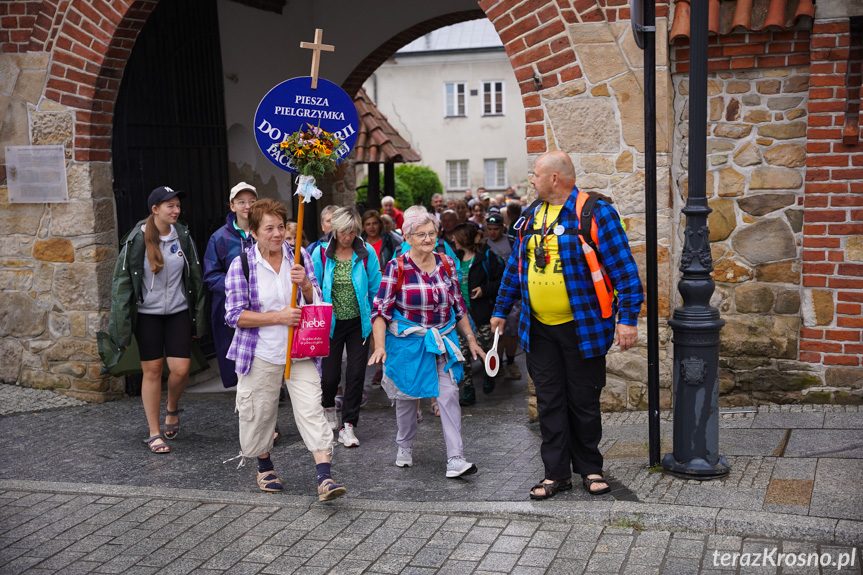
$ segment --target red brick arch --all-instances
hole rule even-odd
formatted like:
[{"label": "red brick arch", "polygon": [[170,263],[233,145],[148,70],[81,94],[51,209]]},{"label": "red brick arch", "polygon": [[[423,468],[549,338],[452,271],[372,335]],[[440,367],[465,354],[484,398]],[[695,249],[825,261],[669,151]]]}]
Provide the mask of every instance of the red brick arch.
[{"label": "red brick arch", "polygon": [[[45,0],[41,2],[22,2],[29,27],[28,41],[12,47],[18,50],[53,51],[53,57],[45,94],[47,98],[76,110],[74,156],[77,161],[110,161],[112,114],[123,71],[137,36],[159,0]],[[520,88],[525,109],[527,153],[546,152],[545,119],[538,91],[582,77],[582,72],[568,34],[568,24],[607,21],[611,22],[630,17],[626,0],[528,0],[517,3],[507,0],[479,0],[477,9],[443,15],[408,28],[385,42],[361,62],[342,84],[347,93],[354,93],[371,74],[397,50],[411,41],[439,27],[485,16],[493,23],[503,42]],[[661,15],[668,11],[664,3],[656,10]]]},{"label": "red brick arch", "polygon": [[41,42],[45,50],[53,50],[53,57],[45,93],[47,98],[76,110],[75,121],[74,158],[78,161],[111,161],[111,133],[113,110],[123,71],[137,36],[158,0],[74,0],[54,18],[50,7],[57,2],[45,1],[30,43]]}]

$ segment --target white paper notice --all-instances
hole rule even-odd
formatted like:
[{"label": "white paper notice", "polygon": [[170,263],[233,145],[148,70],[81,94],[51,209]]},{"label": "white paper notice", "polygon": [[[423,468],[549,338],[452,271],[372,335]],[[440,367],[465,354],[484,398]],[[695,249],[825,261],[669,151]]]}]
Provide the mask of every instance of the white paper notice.
[{"label": "white paper notice", "polygon": [[9,203],[25,203],[68,202],[68,194],[64,146],[60,145],[44,145],[40,146],[6,146],[6,162],[9,199]]}]

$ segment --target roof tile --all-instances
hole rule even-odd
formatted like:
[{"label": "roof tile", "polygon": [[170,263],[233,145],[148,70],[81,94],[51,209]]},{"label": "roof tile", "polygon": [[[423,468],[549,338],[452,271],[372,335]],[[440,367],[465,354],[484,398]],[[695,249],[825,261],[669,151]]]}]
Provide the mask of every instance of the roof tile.
[{"label": "roof tile", "polygon": [[407,141],[401,137],[375,105],[362,88],[353,99],[359,118],[359,128],[357,140],[353,151],[356,163],[360,164],[365,163],[413,162],[422,160],[420,155],[415,152]]},{"label": "roof tile", "polygon": [[[724,35],[735,33],[780,30],[794,28],[803,20],[811,23],[815,10],[813,0],[709,0],[708,28],[711,34]],[[673,42],[678,38],[688,38],[690,34],[690,0],[675,0],[675,8],[669,41]]]}]

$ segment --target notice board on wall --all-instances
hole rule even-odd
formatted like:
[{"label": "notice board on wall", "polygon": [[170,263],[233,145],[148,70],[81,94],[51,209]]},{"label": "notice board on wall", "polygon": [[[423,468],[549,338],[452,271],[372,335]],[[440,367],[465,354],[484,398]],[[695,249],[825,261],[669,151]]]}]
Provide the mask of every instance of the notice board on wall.
[{"label": "notice board on wall", "polygon": [[66,175],[66,159],[63,145],[43,145],[39,146],[9,146],[5,148],[9,203],[51,203],[68,202],[68,191]]}]

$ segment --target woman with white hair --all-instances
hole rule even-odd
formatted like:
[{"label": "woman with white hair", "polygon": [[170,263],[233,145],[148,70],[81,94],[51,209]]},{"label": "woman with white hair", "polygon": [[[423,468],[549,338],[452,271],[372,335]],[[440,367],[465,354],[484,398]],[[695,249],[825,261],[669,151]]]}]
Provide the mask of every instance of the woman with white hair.
[{"label": "woman with white hair", "polygon": [[368,365],[384,361],[383,387],[396,404],[398,430],[396,466],[402,467],[412,466],[412,445],[418,426],[415,410],[417,398],[437,396],[447,453],[446,477],[453,478],[476,473],[476,465],[465,460],[461,435],[461,412],[458,400],[458,383],[463,376],[462,355],[456,333],[456,326],[469,342],[469,350],[473,357],[486,357],[472,332],[459,286],[453,259],[435,251],[439,223],[434,215],[409,210],[405,215],[403,229],[411,247],[406,253],[390,261],[385,270],[372,311],[375,348]]},{"label": "woman with white hair", "polygon": [[323,359],[321,384],[322,390],[322,403],[328,423],[333,430],[339,427],[337,419],[336,396],[341,380],[343,351],[347,349],[346,377],[342,405],[342,423],[337,440],[346,447],[360,446],[355,433],[362,401],[366,361],[369,354],[369,337],[372,331],[371,307],[381,281],[381,274],[377,255],[373,247],[359,237],[361,222],[359,213],[353,207],[341,207],[334,212],[331,221],[333,236],[329,242],[322,242],[311,255],[316,275],[320,280],[324,301],[333,305],[333,323],[331,331],[330,354]]}]

